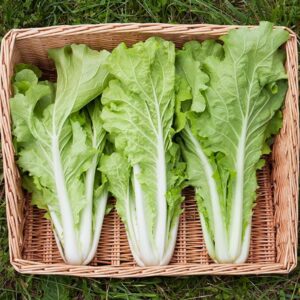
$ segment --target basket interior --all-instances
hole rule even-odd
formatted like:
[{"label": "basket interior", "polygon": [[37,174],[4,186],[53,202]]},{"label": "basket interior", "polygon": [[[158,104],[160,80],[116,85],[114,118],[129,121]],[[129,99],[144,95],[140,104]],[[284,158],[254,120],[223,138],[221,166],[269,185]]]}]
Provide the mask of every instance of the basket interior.
[{"label": "basket interior", "polygon": [[[154,35],[160,35],[164,38],[173,41],[178,48],[185,42],[192,39],[201,40],[209,38],[216,38],[216,36],[176,34],[166,33],[162,34],[127,32],[125,36],[122,32],[114,33],[108,33],[80,35],[82,34],[54,36],[25,38],[16,41],[16,50],[14,54],[14,63],[22,62],[34,64],[41,68],[47,79],[55,79],[55,72],[53,64],[47,57],[47,49],[61,47],[70,43],[84,43],[97,50],[102,49],[111,50],[122,41],[129,45]],[[257,174],[259,186],[257,204],[254,210],[252,229],[252,236],[249,257],[247,263],[276,263],[276,245],[275,240],[276,236],[271,178],[271,164],[269,160],[266,166]],[[43,217],[44,211],[30,205],[30,199],[27,199],[25,205],[25,219],[22,258],[27,260],[52,264],[62,262],[61,258],[56,245],[50,222]],[[193,193],[193,189],[189,188],[183,192],[187,199],[183,205],[184,212],[181,216],[176,247],[171,264],[204,264],[213,263],[207,255]],[[114,210],[105,217],[97,254],[90,265],[135,266],[129,247],[124,226]]]}]

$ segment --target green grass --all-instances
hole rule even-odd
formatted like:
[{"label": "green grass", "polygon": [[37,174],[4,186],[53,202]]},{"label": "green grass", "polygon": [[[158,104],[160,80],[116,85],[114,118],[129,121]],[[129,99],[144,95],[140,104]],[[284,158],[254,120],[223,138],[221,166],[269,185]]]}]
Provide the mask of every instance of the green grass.
[{"label": "green grass", "polygon": [[24,27],[45,26],[59,24],[71,24],[109,22],[156,22],[179,23],[194,23],[239,24],[256,24],[261,20],[268,20],[274,22],[278,25],[283,25],[291,27],[294,30],[299,32],[300,6],[298,0],[243,0],[227,0],[223,1],[201,0],[193,0],[187,1],[175,0],[171,1],[165,0],[156,1],[152,0],[81,0],[66,1],[60,0],[39,0],[41,1],[27,0],[22,1],[0,0],[0,21],[2,18],[3,26],[0,25],[0,36],[13,27]]},{"label": "green grass", "polygon": [[[238,277],[200,276],[173,278],[165,278],[159,277],[134,280],[87,279],[53,276],[35,276],[21,275],[15,272],[9,263],[7,232],[3,190],[1,186],[0,194],[0,299],[127,299],[255,299],[300,299],[300,267],[289,275],[277,276],[258,276]],[[300,3],[296,0],[270,0],[228,1],[199,0],[182,1],[178,0],[171,1],[165,0],[158,1],[150,0],[126,1],[118,0],[79,0],[75,1],[49,0],[36,1],[32,0],[0,0],[0,38],[10,29],[17,27],[30,27],[63,24],[97,23],[110,22],[152,22],[185,23],[244,24],[256,24],[261,20],[269,20],[276,24],[291,27],[299,36],[300,28]]]}]

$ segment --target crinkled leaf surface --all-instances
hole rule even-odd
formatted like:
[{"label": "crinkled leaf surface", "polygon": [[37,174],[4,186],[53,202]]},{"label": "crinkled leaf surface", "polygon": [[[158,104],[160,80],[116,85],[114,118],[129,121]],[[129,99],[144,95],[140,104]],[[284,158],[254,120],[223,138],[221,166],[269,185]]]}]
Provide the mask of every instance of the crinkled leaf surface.
[{"label": "crinkled leaf surface", "polygon": [[[177,68],[178,80],[184,83],[192,97],[177,97],[181,107],[185,104],[191,107],[184,115],[187,120],[182,135],[182,144],[187,162],[190,183],[196,187],[198,204],[206,238],[206,242],[211,256],[218,261],[233,262],[238,259],[242,253],[246,259],[247,245],[243,240],[249,239],[252,210],[257,190],[256,170],[261,167],[261,155],[267,152],[266,140],[280,128],[280,114],[276,113],[282,105],[287,87],[286,76],[284,65],[284,52],[278,48],[288,39],[288,32],[282,29],[273,29],[272,24],[263,21],[257,29],[244,28],[231,31],[220,39],[224,45],[214,41],[207,41],[197,45],[193,42],[185,45],[183,50],[178,52]],[[201,99],[201,109],[193,104]],[[179,117],[182,118],[182,111],[178,111]],[[193,82],[189,78],[193,74]],[[192,83],[197,82],[197,86]]]},{"label": "crinkled leaf surface", "polygon": [[[27,173],[26,187],[32,194],[33,203],[48,210],[65,251],[65,259],[72,263],[82,263],[78,257],[71,257],[79,246],[76,241],[77,235],[76,231],[79,224],[80,214],[86,203],[85,173],[89,168],[97,152],[97,147],[93,146],[91,134],[102,135],[105,130],[97,128],[91,129],[95,123],[92,117],[92,125],[85,113],[79,110],[101,93],[107,82],[107,71],[102,67],[109,54],[105,51],[100,52],[92,50],[84,45],[73,45],[58,49],[49,50],[50,57],[54,60],[58,76],[57,85],[44,81],[37,81],[40,74],[35,67],[18,66],[14,81],[15,96],[11,100],[11,107],[13,122],[13,127],[19,159],[18,163],[22,170]],[[98,115],[100,120],[100,111]]]},{"label": "crinkled leaf surface", "polygon": [[[104,121],[104,128],[109,132],[117,150],[129,166],[128,172],[117,177],[108,167],[106,171],[109,179],[112,192],[117,198],[117,205],[118,211],[126,225],[129,237],[135,234],[136,246],[131,240],[131,246],[139,248],[136,252],[142,253],[143,258],[135,256],[136,260],[144,260],[144,265],[155,264],[162,264],[171,240],[170,228],[176,228],[180,211],[184,164],[179,162],[179,147],[171,141],[174,132],[172,126],[175,102],[174,90],[175,78],[175,48],[173,43],[165,41],[159,38],[151,38],[146,41],[135,44],[132,48],[127,48],[125,44],[121,44],[113,51],[108,64],[109,69],[115,78],[109,82],[109,86],[103,93],[102,102],[104,106],[102,117]],[[131,204],[126,200],[128,195],[128,185],[132,187],[132,199]],[[136,215],[131,216],[126,213],[129,204]]]}]

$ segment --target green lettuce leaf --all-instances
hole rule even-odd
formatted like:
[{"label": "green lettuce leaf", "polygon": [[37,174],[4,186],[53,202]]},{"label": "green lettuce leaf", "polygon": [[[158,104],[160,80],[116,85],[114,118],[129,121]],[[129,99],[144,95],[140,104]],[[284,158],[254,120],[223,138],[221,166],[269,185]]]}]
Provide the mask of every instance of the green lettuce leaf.
[{"label": "green lettuce leaf", "polygon": [[[86,264],[94,255],[93,249],[98,242],[106,204],[107,192],[104,188],[97,196],[93,194],[95,183],[102,185],[98,173],[99,161],[105,140],[105,133],[100,120],[101,102],[89,103],[101,93],[107,84],[108,72],[103,66],[109,55],[105,50],[100,52],[89,49],[86,45],[73,45],[58,49],[49,49],[49,56],[54,60],[58,77],[56,85],[46,81],[39,81],[40,72],[35,67],[18,66],[14,81],[15,96],[10,100],[13,123],[13,130],[18,156],[18,165],[26,176],[24,183],[25,188],[32,193],[32,202],[42,208],[46,209],[52,221],[58,246],[65,261],[71,264]],[[88,108],[82,109],[87,104]]]},{"label": "green lettuce leaf", "polygon": [[256,170],[262,167],[261,155],[269,152],[270,137],[279,131],[282,116],[278,111],[282,105],[287,87],[287,77],[284,67],[284,53],[280,48],[288,39],[289,33],[282,29],[274,29],[271,23],[261,22],[260,26],[254,29],[244,28],[233,30],[220,38],[222,45],[214,40],[201,43],[193,42],[185,44],[183,50],[178,51],[176,65],[178,83],[186,89],[185,96],[176,96],[179,130],[184,126],[181,136],[181,144],[187,164],[187,170],[190,184],[196,187],[196,196],[206,243],[210,256],[218,262],[229,263],[240,263],[247,259],[250,241],[252,211],[256,197],[257,182]]},{"label": "green lettuce leaf", "polygon": [[172,126],[175,104],[174,86],[175,82],[175,48],[173,43],[165,41],[159,38],[150,38],[146,41],[135,44],[132,48],[128,48],[123,43],[113,50],[108,62],[108,68],[114,79],[110,81],[109,86],[103,93],[102,100],[104,107],[101,115],[104,122],[104,127],[110,134],[110,139],[115,143],[116,153],[104,159],[104,165],[101,170],[108,178],[110,191],[117,199],[117,210],[126,226],[129,241],[133,255],[138,264],[142,266],[167,264],[171,258],[175,244],[182,199],[181,190],[183,185],[185,164],[179,161],[180,155],[179,146],[171,141],[174,134]]}]

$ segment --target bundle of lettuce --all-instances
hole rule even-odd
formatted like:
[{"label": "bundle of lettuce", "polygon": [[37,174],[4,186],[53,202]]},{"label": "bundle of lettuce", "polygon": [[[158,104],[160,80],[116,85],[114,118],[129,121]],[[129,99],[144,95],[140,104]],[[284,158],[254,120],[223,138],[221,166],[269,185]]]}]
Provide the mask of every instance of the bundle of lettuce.
[{"label": "bundle of lettuce", "polygon": [[231,31],[217,41],[209,40],[202,42],[192,41],[177,50],[172,42],[154,37],[129,47],[122,43],[110,53],[104,50],[99,52],[82,45],[74,45],[48,51],[54,62],[58,76],[56,84],[40,80],[41,72],[34,66],[18,65],[13,80],[15,94],[11,101],[14,141],[18,158],[17,162],[22,172],[24,188],[32,194],[32,203],[47,210],[47,217],[51,220],[58,247],[64,260],[70,264],[88,264],[95,255],[106,210],[108,193],[116,197],[116,209],[125,225],[130,248],[136,263],[141,266],[167,265],[171,259],[175,246],[183,196],[182,191],[186,185],[194,186],[206,247],[211,258],[220,263],[241,263],[246,261],[250,245],[252,211],[255,204],[257,184],[256,171],[264,165],[262,155],[270,152],[271,139],[279,130],[282,122],[281,109],[287,87],[287,78],[284,67],[284,53],[281,47],[288,38],[288,33],[282,29],[274,29],[269,22],[262,22],[259,27],[252,29],[244,28]]},{"label": "bundle of lettuce", "polygon": [[41,73],[39,69],[26,65],[17,66],[13,84],[15,96],[11,100],[11,108],[16,151],[18,156],[18,164],[23,172],[23,185],[32,195],[32,203],[39,207],[47,210],[47,216],[51,219],[58,248],[65,262],[72,264],[88,264],[95,255],[99,239],[107,201],[107,188],[98,170],[100,157],[104,148],[106,135],[100,117],[101,106],[100,101],[94,100],[103,90],[106,85],[108,73],[102,66],[110,54],[106,51],[94,51],[83,45],[73,45],[58,49],[49,50],[49,55],[54,61],[57,73],[57,84],[39,80]]},{"label": "bundle of lettuce", "polygon": [[278,132],[282,122],[280,109],[287,89],[287,78],[284,66],[284,51],[278,48],[288,40],[289,33],[282,29],[273,29],[271,23],[263,22],[255,29],[243,28],[231,31],[220,39],[222,43],[209,40],[202,43],[193,41],[185,44],[182,50],[178,50],[176,63],[177,77],[177,130],[181,130],[180,139],[184,156],[187,163],[187,172],[190,185],[194,186],[206,247],[211,258],[220,263],[244,263],[248,257],[250,241],[252,212],[256,197],[257,181],[255,172],[265,164],[262,155],[270,152],[271,137]]},{"label": "bundle of lettuce", "polygon": [[109,133],[116,150],[112,155],[102,157],[101,170],[107,177],[109,184],[109,189],[117,199],[116,208],[126,226],[127,234],[132,254],[139,266],[163,265],[168,264],[172,256],[175,246],[182,200],[181,191],[183,187],[185,178],[185,163],[180,162],[180,146],[172,141],[174,133],[172,126],[175,108],[175,47],[173,43],[157,38],[151,38],[144,42],[137,43],[131,48],[127,48],[125,44],[120,44],[112,53],[108,61],[108,65],[112,78],[102,96],[103,109],[102,114],[103,126]]}]

